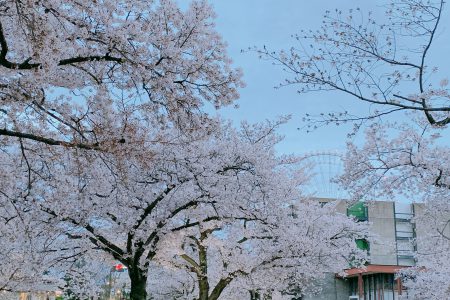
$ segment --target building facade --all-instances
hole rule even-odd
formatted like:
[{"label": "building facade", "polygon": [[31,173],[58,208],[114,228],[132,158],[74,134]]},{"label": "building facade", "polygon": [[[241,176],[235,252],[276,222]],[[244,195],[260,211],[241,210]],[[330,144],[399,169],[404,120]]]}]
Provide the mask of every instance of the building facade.
[{"label": "building facade", "polygon": [[337,208],[340,212],[354,217],[360,221],[368,221],[370,225],[370,231],[374,238],[370,243],[364,240],[356,241],[359,247],[368,251],[370,259],[365,268],[354,268],[346,270],[346,277],[340,277],[331,273],[322,283],[323,291],[317,295],[306,296],[301,299],[310,300],[395,300],[402,296],[407,295],[407,291],[399,278],[394,275],[400,270],[415,265],[414,253],[417,249],[414,240],[421,231],[412,220],[421,210],[421,204],[398,203],[391,201],[383,201],[359,202],[349,207],[347,202],[343,200],[317,199],[323,203],[338,201]]}]

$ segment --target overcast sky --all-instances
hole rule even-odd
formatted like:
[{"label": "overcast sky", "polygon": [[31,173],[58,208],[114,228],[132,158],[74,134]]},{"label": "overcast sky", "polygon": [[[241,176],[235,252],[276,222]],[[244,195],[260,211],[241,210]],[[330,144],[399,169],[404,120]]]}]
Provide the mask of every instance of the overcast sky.
[{"label": "overcast sky", "polygon": [[[241,53],[241,50],[253,46],[266,46],[272,49],[289,48],[294,42],[290,35],[298,32],[302,29],[316,29],[321,25],[323,13],[327,10],[333,10],[337,8],[344,10],[359,7],[363,10],[374,12],[375,16],[383,18],[383,1],[351,0],[317,0],[313,1],[293,0],[210,0],[214,7],[217,14],[217,29],[228,43],[229,54],[233,59],[234,65],[242,68],[244,72],[244,77],[247,87],[241,90],[241,98],[238,102],[240,109],[225,108],[220,112],[223,116],[238,121],[246,119],[252,122],[275,118],[280,115],[292,114],[293,118],[289,124],[284,126],[281,131],[286,137],[284,142],[279,146],[278,150],[283,153],[303,153],[311,151],[345,150],[346,135],[350,130],[349,126],[329,126],[310,133],[296,129],[305,125],[300,121],[305,113],[315,113],[331,111],[356,109],[362,114],[367,113],[370,108],[366,105],[360,105],[355,108],[356,102],[344,95],[336,92],[297,94],[293,88],[274,89],[273,87],[283,80],[286,76],[278,67],[272,66],[270,62],[258,59],[256,54],[251,52]],[[438,37],[439,46],[431,51],[435,58],[442,58],[441,63],[446,63],[449,67],[450,42],[442,43],[443,32],[448,36],[450,32],[445,28],[450,26],[449,18],[443,20]]]}]

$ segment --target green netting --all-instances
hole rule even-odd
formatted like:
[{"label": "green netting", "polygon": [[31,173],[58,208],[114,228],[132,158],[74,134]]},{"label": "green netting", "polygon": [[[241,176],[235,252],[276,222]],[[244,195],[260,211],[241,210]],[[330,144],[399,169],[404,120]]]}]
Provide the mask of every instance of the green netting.
[{"label": "green netting", "polygon": [[358,239],[355,241],[358,248],[362,250],[369,250],[369,244],[367,240],[363,239]]},{"label": "green netting", "polygon": [[359,220],[367,220],[368,218],[367,208],[364,203],[365,202],[358,202],[354,204],[347,209],[347,215],[356,217]]}]

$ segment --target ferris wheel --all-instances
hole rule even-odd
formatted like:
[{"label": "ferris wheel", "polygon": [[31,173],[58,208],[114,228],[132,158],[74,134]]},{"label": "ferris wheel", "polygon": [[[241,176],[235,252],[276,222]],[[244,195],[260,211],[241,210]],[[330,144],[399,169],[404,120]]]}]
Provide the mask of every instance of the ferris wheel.
[{"label": "ferris wheel", "polygon": [[327,151],[325,152],[311,152],[304,155],[304,163],[311,167],[312,173],[309,181],[304,188],[304,193],[311,196],[319,198],[344,199],[348,199],[349,195],[336,181],[337,177],[343,174],[344,170],[343,157],[343,153],[338,151]]}]

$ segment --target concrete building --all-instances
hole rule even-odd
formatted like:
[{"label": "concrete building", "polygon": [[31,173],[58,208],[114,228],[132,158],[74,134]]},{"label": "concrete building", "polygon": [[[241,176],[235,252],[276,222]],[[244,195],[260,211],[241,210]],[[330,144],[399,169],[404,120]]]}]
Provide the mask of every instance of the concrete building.
[{"label": "concrete building", "polygon": [[383,201],[359,202],[349,207],[347,202],[343,200],[317,199],[323,203],[334,201],[339,201],[337,208],[340,212],[350,215],[361,221],[370,221],[370,231],[376,238],[371,243],[363,240],[357,241],[358,247],[368,250],[370,261],[364,269],[353,268],[346,270],[347,276],[343,278],[333,274],[329,275],[322,283],[323,291],[317,295],[304,297],[303,300],[396,300],[401,295],[407,295],[407,291],[402,284],[400,279],[395,279],[395,273],[401,269],[415,265],[414,254],[416,248],[414,239],[421,230],[410,220],[421,211],[421,204],[412,204],[398,203],[391,201]]}]

